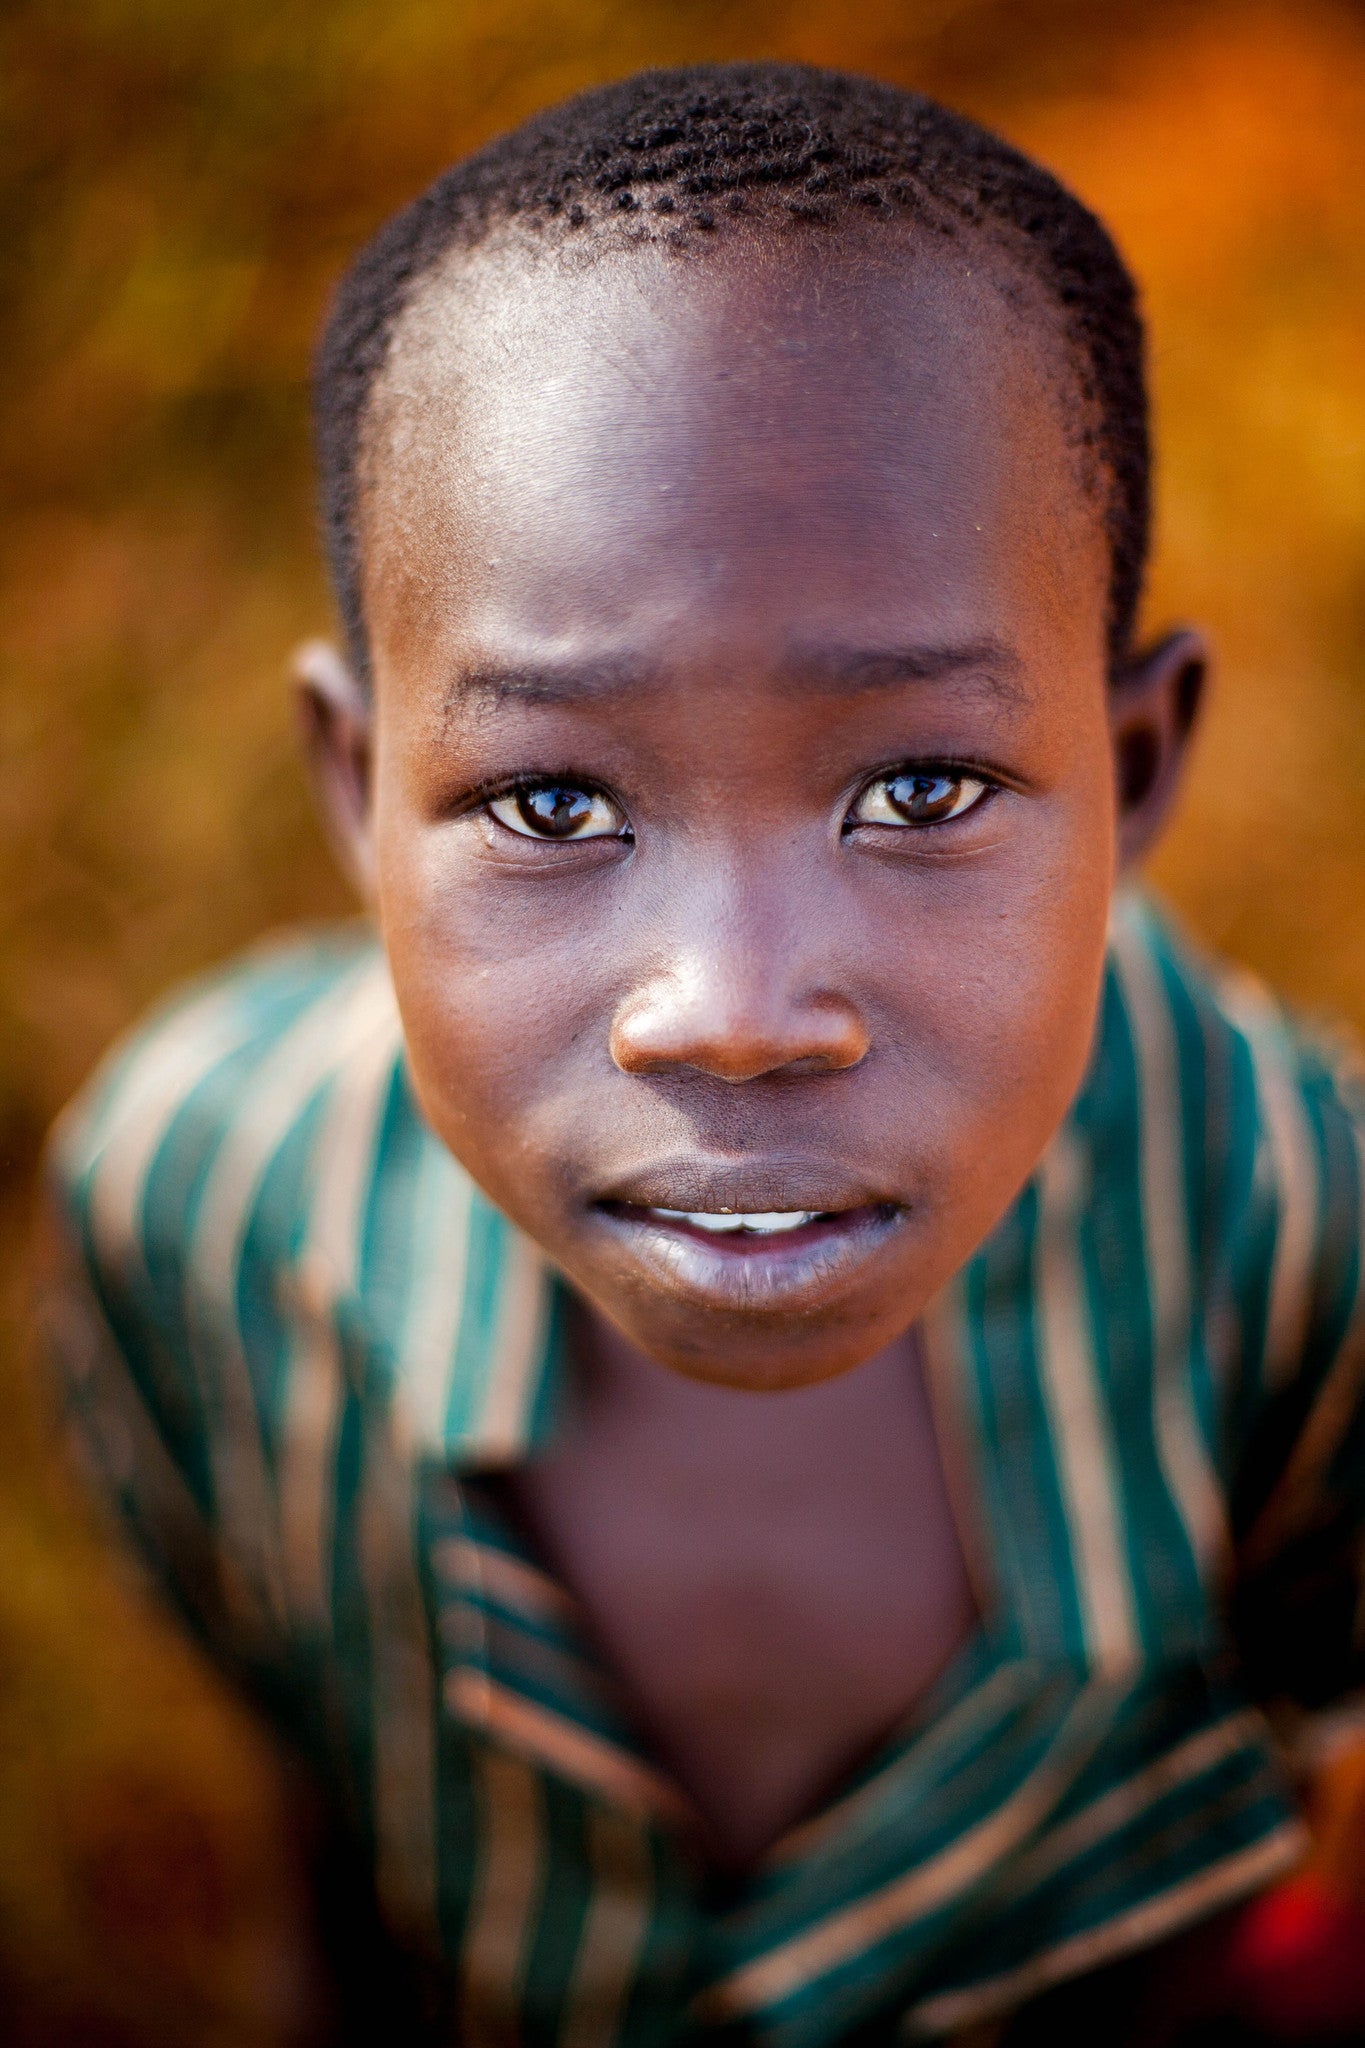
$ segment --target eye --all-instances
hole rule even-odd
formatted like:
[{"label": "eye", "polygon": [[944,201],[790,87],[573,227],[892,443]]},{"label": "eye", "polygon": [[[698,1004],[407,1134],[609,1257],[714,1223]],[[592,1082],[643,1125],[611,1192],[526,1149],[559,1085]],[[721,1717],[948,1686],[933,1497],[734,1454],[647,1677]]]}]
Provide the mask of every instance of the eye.
[{"label": "eye", "polygon": [[579,840],[624,835],[627,820],[617,805],[607,796],[569,784],[550,781],[520,784],[487,801],[486,809],[499,823],[523,837],[553,841]]},{"label": "eye", "polygon": [[980,803],[993,787],[982,778],[951,769],[905,769],[876,779],[865,787],[850,810],[848,823],[924,827],[943,824],[966,813]]}]

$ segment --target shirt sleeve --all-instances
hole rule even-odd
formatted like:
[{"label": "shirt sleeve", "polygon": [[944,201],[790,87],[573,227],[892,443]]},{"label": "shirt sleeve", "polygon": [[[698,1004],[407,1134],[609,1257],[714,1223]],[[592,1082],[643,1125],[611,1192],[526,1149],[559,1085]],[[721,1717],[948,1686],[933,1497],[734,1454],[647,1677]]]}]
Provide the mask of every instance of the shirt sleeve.
[{"label": "shirt sleeve", "polygon": [[1250,1185],[1230,1288],[1239,1357],[1230,1402],[1232,1528],[1236,1559],[1231,1599],[1233,1629],[1248,1678],[1259,1696],[1316,1710],[1365,1685],[1365,1206],[1365,1093],[1355,1052],[1313,1042],[1262,997],[1241,1005],[1241,1051],[1253,1110]]},{"label": "shirt sleeve", "polygon": [[77,1463],[152,1587],[205,1649],[219,1672],[262,1714],[306,1770],[290,1769],[282,1818],[295,1836],[294,1854],[310,1894],[306,1939],[318,1981],[307,1992],[325,2002],[329,2037],[340,2048],[389,2037],[436,2048],[439,1999],[428,1960],[387,1927],[376,1895],[374,1871],[351,1785],[329,1742],[316,1679],[239,1557],[219,1515],[220,1488],[233,1482],[211,1420],[221,1397],[213,1332],[195,1329],[183,1306],[187,1283],[173,1245],[148,1243],[144,1191],[123,1206],[105,1196],[129,1161],[87,1143],[91,1128],[81,1105],[52,1145],[40,1245],[45,1334]]},{"label": "shirt sleeve", "polygon": [[190,1272],[186,1218],[206,1162],[223,1141],[222,1099],[229,1094],[235,1064],[254,1055],[228,1001],[191,1001],[169,1021],[159,1020],[109,1066],[61,1120],[48,1149],[43,1225],[44,1315],[48,1352],[80,1465],[128,1537],[149,1578],[225,1670],[273,1714],[291,1694],[290,1638],[279,1602],[272,1603],[269,1560],[277,1544],[277,1514],[262,1485],[248,1498],[250,1435],[240,1411],[252,1392],[244,1361],[234,1355],[230,1322]]},{"label": "shirt sleeve", "polygon": [[56,1375],[69,1442],[84,1478],[132,1539],[139,1558],[153,1582],[200,1635],[219,1635],[224,1605],[209,1505],[196,1492],[168,1439],[185,1434],[152,1398],[154,1335],[149,1331],[115,1333],[120,1317],[101,1280],[84,1265],[74,1224],[58,1194],[50,1190],[41,1222],[42,1315],[48,1360]]}]

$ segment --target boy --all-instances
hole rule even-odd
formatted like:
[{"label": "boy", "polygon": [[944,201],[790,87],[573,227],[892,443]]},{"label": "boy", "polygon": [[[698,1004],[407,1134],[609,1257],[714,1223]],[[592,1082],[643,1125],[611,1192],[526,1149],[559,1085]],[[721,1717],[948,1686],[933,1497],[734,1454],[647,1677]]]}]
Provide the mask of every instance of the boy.
[{"label": "boy", "polygon": [[1334,1077],[1255,991],[1213,976],[1118,882],[1154,840],[1174,794],[1204,675],[1197,636],[1134,642],[1149,506],[1141,330],[1131,282],[1102,227],[1048,175],[969,123],[886,86],[798,69],[750,66],[643,76],[554,109],[455,169],[380,234],[342,285],[318,363],[327,530],[349,649],[301,657],[305,737],[327,819],[380,934],[289,943],[189,995],[122,1055],[59,1135],[59,1198],[86,1277],[68,1348],[77,1414],[154,1567],[214,1650],[318,1758],[369,1850],[389,1927],[442,1962],[446,2037],[472,2042],[876,2041],[949,2035],[1189,1926],[1289,1868],[1303,1843],[1263,1708],[1332,1700],[1354,1683],[1362,1505],[1359,1136]]}]

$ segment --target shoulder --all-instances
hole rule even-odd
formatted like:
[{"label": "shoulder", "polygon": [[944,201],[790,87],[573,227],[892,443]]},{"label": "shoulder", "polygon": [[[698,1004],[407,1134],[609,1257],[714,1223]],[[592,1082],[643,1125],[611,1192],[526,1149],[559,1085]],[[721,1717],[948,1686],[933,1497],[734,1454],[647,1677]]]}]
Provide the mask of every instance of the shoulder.
[{"label": "shoulder", "polygon": [[133,1256],[140,1266],[154,1247],[171,1253],[194,1232],[207,1196],[226,1182],[246,1201],[274,1161],[304,1132],[317,1101],[365,1048],[379,1045],[394,1059],[400,1042],[396,1012],[383,956],[373,936],[360,927],[344,927],[272,942],[176,994],[113,1051],[56,1125],[49,1151],[49,1174],[56,1201],[92,1267],[110,1272]]},{"label": "shoulder", "polygon": [[1120,898],[1112,921],[1103,1038],[1127,1038],[1136,1068],[1139,1114],[1182,1124],[1188,1146],[1217,1150],[1242,1138],[1269,1151],[1261,1171],[1282,1174],[1308,1171],[1309,1161],[1289,1156],[1310,1146],[1308,1124],[1358,1128],[1365,1113],[1365,1064],[1347,1032],[1298,1018],[1251,973],[1206,954],[1150,897],[1134,892]]},{"label": "shoulder", "polygon": [[1263,1368],[1271,1379],[1294,1370],[1310,1320],[1330,1297],[1341,1303],[1356,1285],[1360,1265],[1365,1098],[1359,1054],[1346,1036],[1297,1020],[1254,976],[1206,956],[1150,899],[1134,893],[1120,901],[1113,920],[1103,1020],[1090,1087],[1093,1121],[1138,1161],[1147,1208],[1185,1215],[1191,1279],[1220,1292],[1246,1332],[1255,1331]]}]

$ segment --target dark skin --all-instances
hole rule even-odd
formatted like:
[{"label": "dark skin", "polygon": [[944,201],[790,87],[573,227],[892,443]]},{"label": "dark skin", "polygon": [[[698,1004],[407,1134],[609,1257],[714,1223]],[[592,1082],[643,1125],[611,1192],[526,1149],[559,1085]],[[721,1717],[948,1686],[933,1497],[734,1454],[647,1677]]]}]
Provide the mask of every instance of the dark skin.
[{"label": "dark skin", "polygon": [[586,262],[505,238],[428,280],[402,324],[368,417],[362,535],[374,698],[318,650],[303,661],[304,730],[333,832],[383,931],[419,1099],[433,1127],[496,1203],[548,1251],[579,1297],[578,1398],[552,1454],[515,1478],[514,1505],[578,1593],[663,1755],[696,1800],[715,1855],[742,1865],[806,1812],[924,1695],[991,1593],[971,1588],[916,1361],[915,1319],[1013,1201],[1077,1091],[1090,1050],[1113,881],[1156,837],[1177,784],[1204,661],[1196,635],[1170,635],[1106,686],[1104,528],[1066,423],[1079,404],[1044,302],[1005,298],[1003,259],[966,246],[929,251],[903,228],[814,233],[753,227],[695,256],[622,246]]}]

